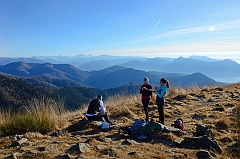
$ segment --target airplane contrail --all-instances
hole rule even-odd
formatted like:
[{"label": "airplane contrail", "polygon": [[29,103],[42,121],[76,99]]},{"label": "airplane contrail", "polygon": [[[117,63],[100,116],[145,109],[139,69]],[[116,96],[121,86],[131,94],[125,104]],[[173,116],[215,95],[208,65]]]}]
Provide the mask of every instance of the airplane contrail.
[{"label": "airplane contrail", "polygon": [[157,23],[152,30],[151,33],[155,30],[161,20],[160,18]]}]

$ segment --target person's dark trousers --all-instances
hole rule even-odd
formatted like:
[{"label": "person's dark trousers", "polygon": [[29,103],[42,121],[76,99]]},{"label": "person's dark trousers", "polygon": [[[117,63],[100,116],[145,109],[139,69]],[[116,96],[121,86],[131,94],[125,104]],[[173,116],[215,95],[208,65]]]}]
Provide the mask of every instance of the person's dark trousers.
[{"label": "person's dark trousers", "polygon": [[142,102],[144,109],[146,117],[146,121],[149,121],[148,109],[149,101],[150,103],[150,98],[145,98],[147,99],[143,98],[142,97]]},{"label": "person's dark trousers", "polygon": [[98,113],[98,115],[96,115],[100,118],[102,118],[103,117],[106,122],[110,123],[107,113]]},{"label": "person's dark trousers", "polygon": [[108,117],[107,114],[108,113],[98,113],[97,115],[91,116],[87,116],[88,120],[100,121],[104,121],[102,119],[103,117],[105,121],[109,123],[110,122]]},{"label": "person's dark trousers", "polygon": [[162,104],[157,104],[158,108],[159,116],[159,121],[162,122],[160,123],[164,125],[164,105]]}]

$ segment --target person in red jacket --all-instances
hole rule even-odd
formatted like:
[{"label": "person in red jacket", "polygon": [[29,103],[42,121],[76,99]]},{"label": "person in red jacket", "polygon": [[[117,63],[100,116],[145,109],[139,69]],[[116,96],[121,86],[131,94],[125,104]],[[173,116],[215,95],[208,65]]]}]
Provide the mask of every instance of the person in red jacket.
[{"label": "person in red jacket", "polygon": [[142,102],[144,109],[146,117],[146,119],[145,119],[147,123],[149,121],[148,108],[149,103],[152,96],[152,87],[149,83],[149,81],[148,77],[146,77],[142,80],[144,80],[143,86],[142,84],[140,91],[140,94],[142,94]]}]

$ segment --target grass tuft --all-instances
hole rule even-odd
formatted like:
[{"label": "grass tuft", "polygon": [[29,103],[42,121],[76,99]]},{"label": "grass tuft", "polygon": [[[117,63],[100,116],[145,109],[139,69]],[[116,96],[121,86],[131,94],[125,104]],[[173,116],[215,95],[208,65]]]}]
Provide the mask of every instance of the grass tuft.
[{"label": "grass tuft", "polygon": [[25,107],[20,111],[16,113],[9,113],[10,111],[0,113],[0,118],[4,118],[4,119],[0,124],[0,133],[4,135],[21,134],[23,134],[27,132],[35,132],[46,133],[52,130],[56,129],[60,126],[64,125],[64,122],[62,116],[66,113],[65,111],[62,103],[57,103],[54,101],[50,99],[44,99],[38,100],[34,99],[33,101],[29,103],[29,106]]},{"label": "grass tuft", "polygon": [[223,118],[219,120],[218,120],[216,124],[217,129],[220,130],[227,130],[230,126],[230,122],[227,118]]}]

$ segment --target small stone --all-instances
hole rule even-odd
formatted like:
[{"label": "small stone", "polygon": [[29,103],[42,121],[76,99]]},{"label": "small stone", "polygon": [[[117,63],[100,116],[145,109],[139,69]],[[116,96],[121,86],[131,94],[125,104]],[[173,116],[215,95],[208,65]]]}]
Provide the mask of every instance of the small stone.
[{"label": "small stone", "polygon": [[196,155],[198,159],[207,159],[212,158],[212,155],[208,152],[210,151],[200,150],[202,151],[198,151]]},{"label": "small stone", "polygon": [[46,148],[44,147],[38,147],[38,151],[45,151]]},{"label": "small stone", "polygon": [[202,120],[206,118],[206,116],[204,115],[200,115],[202,114],[194,113],[196,114],[192,115],[192,119],[198,120]]},{"label": "small stone", "polygon": [[9,156],[5,158],[7,159],[17,159],[17,158],[16,154],[13,153]]},{"label": "small stone", "polygon": [[76,158],[74,159],[90,159],[88,158],[87,158],[81,155],[80,155]]},{"label": "small stone", "polygon": [[134,145],[138,144],[136,141],[127,139],[125,140],[120,144],[123,145]]},{"label": "small stone", "polygon": [[12,147],[19,146],[20,146],[28,141],[26,138],[23,138],[11,144]]},{"label": "small stone", "polygon": [[104,142],[111,142],[112,140],[113,139],[109,138],[101,136],[101,137],[98,138],[99,141]]},{"label": "small stone", "polygon": [[127,154],[133,156],[137,155],[137,152],[130,152]]},{"label": "small stone", "polygon": [[50,136],[54,137],[58,137],[62,135],[64,133],[60,130],[59,130],[57,131],[56,131],[49,135]]},{"label": "small stone", "polygon": [[97,145],[95,146],[97,150],[102,151],[105,149],[106,149],[106,147],[99,145]]},{"label": "small stone", "polygon": [[77,154],[87,152],[91,151],[90,150],[90,146],[86,143],[77,143],[77,144],[73,146],[68,150],[67,151],[68,153],[73,154]]},{"label": "small stone", "polygon": [[115,148],[111,147],[108,152],[109,152],[109,156],[115,156],[113,155],[117,154],[117,150]]},{"label": "small stone", "polygon": [[222,150],[218,143],[214,140],[209,138],[209,137],[205,135],[206,136],[192,137],[185,137],[183,141],[180,143],[180,147],[190,149],[208,149],[206,150],[212,149],[214,151],[219,153],[220,155],[222,152]]}]

